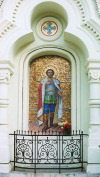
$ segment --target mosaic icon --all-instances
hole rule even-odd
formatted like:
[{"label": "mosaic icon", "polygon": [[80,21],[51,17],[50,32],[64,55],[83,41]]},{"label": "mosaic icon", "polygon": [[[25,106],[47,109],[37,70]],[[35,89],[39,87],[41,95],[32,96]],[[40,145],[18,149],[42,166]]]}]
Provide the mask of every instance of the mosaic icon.
[{"label": "mosaic icon", "polygon": [[53,21],[46,21],[48,22],[44,22],[41,27],[41,30],[44,35],[49,36],[53,36],[57,33],[58,29],[58,28],[57,24]]}]

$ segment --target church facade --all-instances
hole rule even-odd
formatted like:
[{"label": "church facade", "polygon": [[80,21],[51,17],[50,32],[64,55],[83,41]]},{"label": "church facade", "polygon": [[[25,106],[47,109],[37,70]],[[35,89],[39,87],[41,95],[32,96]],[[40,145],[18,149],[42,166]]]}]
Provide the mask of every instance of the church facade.
[{"label": "church facade", "polygon": [[36,89],[39,82],[45,75],[47,69],[53,69],[56,74],[56,77],[60,79],[61,84],[64,95],[64,105],[65,111],[63,119],[65,122],[67,114],[67,120],[71,122],[72,130],[83,130],[84,134],[88,134],[88,140],[85,146],[86,152],[85,150],[84,158],[86,162],[86,171],[93,173],[100,173],[100,0],[68,0],[36,0],[38,1],[30,0],[0,0],[0,173],[9,173],[12,168],[10,161],[12,156],[11,149],[13,148],[13,144],[10,139],[9,134],[14,132],[16,130],[32,130],[30,124],[33,120],[36,121],[37,103],[37,96]]}]

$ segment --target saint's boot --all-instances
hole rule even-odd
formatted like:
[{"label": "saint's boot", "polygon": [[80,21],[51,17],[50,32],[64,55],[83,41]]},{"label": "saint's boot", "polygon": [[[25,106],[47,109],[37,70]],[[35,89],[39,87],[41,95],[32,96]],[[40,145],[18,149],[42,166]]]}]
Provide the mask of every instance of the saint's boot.
[{"label": "saint's boot", "polygon": [[43,117],[43,122],[44,126],[42,130],[45,131],[48,129],[48,114],[44,114]]},{"label": "saint's boot", "polygon": [[53,127],[54,113],[52,113],[54,112],[50,113],[50,127]]}]

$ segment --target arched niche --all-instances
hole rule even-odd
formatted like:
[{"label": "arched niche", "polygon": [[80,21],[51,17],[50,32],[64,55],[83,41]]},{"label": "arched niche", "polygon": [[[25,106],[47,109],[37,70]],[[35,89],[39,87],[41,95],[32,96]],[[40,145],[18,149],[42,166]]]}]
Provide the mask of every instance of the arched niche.
[{"label": "arched niche", "polygon": [[20,58],[20,61],[18,65],[18,75],[17,79],[18,83],[18,96],[17,109],[18,113],[17,118],[17,129],[22,129],[26,130],[28,129],[29,117],[29,74],[30,62],[34,61],[37,57],[47,55],[47,54],[52,55],[56,54],[55,55],[63,57],[68,60],[70,61],[72,70],[71,88],[71,114],[72,128],[75,129],[80,129],[81,127],[81,104],[80,106],[81,100],[80,95],[82,94],[80,88],[80,77],[81,73],[80,68],[80,62],[78,56],[76,56],[76,54],[71,51],[57,47],[53,47],[47,46],[49,47],[44,47],[38,48],[27,53],[23,53],[25,54]]}]

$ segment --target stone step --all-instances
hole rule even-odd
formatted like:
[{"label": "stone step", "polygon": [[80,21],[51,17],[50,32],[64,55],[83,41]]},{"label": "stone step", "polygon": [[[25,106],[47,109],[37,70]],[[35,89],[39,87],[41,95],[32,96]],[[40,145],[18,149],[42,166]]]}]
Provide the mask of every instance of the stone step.
[{"label": "stone step", "polygon": [[58,174],[60,173],[35,173],[37,174],[26,172],[12,172],[8,174],[2,173],[1,175],[0,173],[0,177],[100,177],[100,174],[92,174],[81,172],[77,173],[79,172],[74,173],[68,172],[70,173],[64,173]]}]

